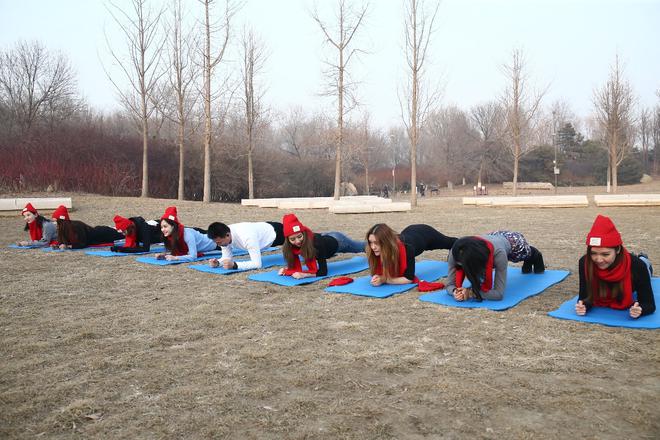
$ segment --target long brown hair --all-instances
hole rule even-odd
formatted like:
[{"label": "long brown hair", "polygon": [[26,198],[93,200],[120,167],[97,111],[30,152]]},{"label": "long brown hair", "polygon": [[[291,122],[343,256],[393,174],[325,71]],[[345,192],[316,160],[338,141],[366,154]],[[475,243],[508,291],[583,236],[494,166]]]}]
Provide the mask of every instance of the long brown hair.
[{"label": "long brown hair", "polygon": [[131,221],[129,226],[127,226],[125,232],[124,230],[124,235],[127,236],[132,235],[136,233],[136,227],[133,221]]},{"label": "long brown hair", "polygon": [[[596,266],[591,257],[592,246],[588,246],[586,255],[585,256],[585,273],[586,287],[588,292],[587,301],[591,303],[593,302],[594,295],[598,298],[606,298],[610,297],[615,298],[618,302],[622,299],[624,290],[623,285],[623,280],[613,283],[598,279],[594,274],[594,269]],[[623,258],[622,246],[618,246],[615,248],[616,256],[610,268],[615,268],[622,262]],[[596,278],[597,283],[594,283],[594,278]]]},{"label": "long brown hair", "polygon": [[[76,232],[76,227],[83,222],[61,219],[57,219],[57,239],[58,243],[68,245],[73,244],[78,242],[78,238]],[[76,223],[74,226],[74,221]]]},{"label": "long brown hair", "polygon": [[[303,241],[300,247],[300,253],[305,261],[311,260],[316,258],[316,251],[314,244],[313,233],[310,231],[303,231]],[[299,257],[292,252],[294,247],[286,236],[282,247],[282,251],[287,263],[288,268],[290,269],[294,267],[296,261]]]},{"label": "long brown hair", "polygon": [[171,220],[167,218],[163,218],[160,222],[164,221],[173,227],[171,233],[169,237],[164,237],[164,244],[166,249],[171,252],[179,249],[179,230],[180,224]]},{"label": "long brown hair", "polygon": [[[382,264],[384,278],[398,277],[399,267],[399,263],[398,234],[386,224],[381,223],[373,226],[367,231],[366,237],[367,245],[366,249],[371,275],[375,274],[379,260]],[[370,246],[369,239],[369,235],[374,235],[380,246],[380,257],[376,256]]]}]

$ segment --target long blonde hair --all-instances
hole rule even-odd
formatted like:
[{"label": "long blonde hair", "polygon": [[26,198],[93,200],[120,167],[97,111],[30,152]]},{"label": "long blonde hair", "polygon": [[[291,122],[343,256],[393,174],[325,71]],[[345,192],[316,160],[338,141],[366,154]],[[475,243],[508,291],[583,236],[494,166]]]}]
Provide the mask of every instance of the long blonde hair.
[{"label": "long blonde hair", "polygon": [[[383,270],[383,275],[386,279],[398,276],[399,268],[399,252],[398,243],[399,241],[398,234],[386,224],[381,223],[373,226],[368,230],[366,236],[367,246],[366,250],[371,274],[374,275],[379,261],[381,262]],[[376,256],[373,252],[369,243],[369,236],[373,234],[380,246],[380,257]]]}]

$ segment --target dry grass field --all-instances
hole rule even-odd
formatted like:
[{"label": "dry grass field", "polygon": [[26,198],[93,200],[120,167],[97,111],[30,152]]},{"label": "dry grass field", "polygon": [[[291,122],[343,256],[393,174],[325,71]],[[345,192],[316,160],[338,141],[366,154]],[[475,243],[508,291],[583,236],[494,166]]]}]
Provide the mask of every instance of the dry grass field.
[{"label": "dry grass field", "polygon": [[[297,211],[300,220],[317,231],[339,230],[360,239],[371,224],[384,221],[399,230],[411,223],[429,223],[448,235],[462,236],[503,228],[520,231],[543,252],[549,269],[571,269],[572,275],[563,282],[505,312],[448,308],[419,301],[417,289],[385,300],[324,293],[328,280],[295,289],[247,281],[247,273],[223,277],[190,270],[184,266],[156,267],[135,262],[133,257],[99,259],[80,252],[52,253],[9,249],[5,246],[25,236],[20,217],[0,217],[0,438],[97,439],[403,439],[446,438],[549,439],[553,438],[652,439],[660,438],[660,332],[606,327],[553,319],[546,314],[577,293],[576,265],[588,230],[598,212],[612,217],[631,251],[645,250],[660,268],[660,208],[610,208],[514,209],[463,207],[457,191],[421,199],[419,208],[410,213],[335,215],[323,211]],[[217,219],[225,222],[277,220],[286,212],[225,204],[67,194],[74,198],[72,217],[93,224],[111,224],[113,215],[159,217],[167,205],[176,204],[185,225],[204,227]],[[658,183],[621,189],[630,192],[660,192]],[[446,250],[426,253],[425,258],[446,259]],[[577,193],[603,193],[602,188],[572,190]]]}]

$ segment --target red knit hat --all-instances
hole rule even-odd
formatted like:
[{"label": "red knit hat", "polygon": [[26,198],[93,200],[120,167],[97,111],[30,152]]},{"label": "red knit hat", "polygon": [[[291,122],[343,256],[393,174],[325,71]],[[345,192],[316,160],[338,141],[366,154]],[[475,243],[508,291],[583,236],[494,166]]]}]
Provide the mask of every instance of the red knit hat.
[{"label": "red knit hat", "polygon": [[340,286],[348,284],[353,282],[354,280],[353,278],[346,276],[342,276],[334,279],[327,285],[330,286]]},{"label": "red knit hat", "polygon": [[126,231],[127,229],[132,223],[129,219],[116,215],[113,219],[114,222],[117,230],[120,231]]},{"label": "red knit hat", "polygon": [[302,224],[297,218],[295,214],[286,214],[283,218],[283,231],[285,238],[295,234],[306,231],[311,231],[307,227]]},{"label": "red knit hat", "polygon": [[31,203],[27,203],[21,212],[21,215],[25,213],[26,212],[30,212],[35,215],[38,215],[38,213]]},{"label": "red knit hat", "polygon": [[604,247],[616,247],[622,245],[622,240],[620,234],[609,217],[598,215],[595,220],[590,231],[587,236],[586,242],[587,246]]},{"label": "red knit hat", "polygon": [[52,215],[52,218],[56,220],[70,220],[69,214],[67,208],[63,205],[61,205],[56,208]]},{"label": "red knit hat", "polygon": [[177,223],[180,223],[178,218],[177,209],[175,206],[171,206],[166,208],[165,212],[161,218],[161,220],[166,219],[173,221]]}]

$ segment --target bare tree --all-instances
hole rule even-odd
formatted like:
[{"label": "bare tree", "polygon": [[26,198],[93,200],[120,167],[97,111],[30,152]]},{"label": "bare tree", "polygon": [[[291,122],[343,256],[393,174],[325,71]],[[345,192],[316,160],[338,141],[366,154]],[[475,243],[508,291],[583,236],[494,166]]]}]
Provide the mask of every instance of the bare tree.
[{"label": "bare tree", "polygon": [[513,180],[513,195],[517,196],[517,184],[520,158],[535,148],[531,140],[535,127],[536,118],[540,108],[540,102],[548,89],[535,93],[528,90],[528,78],[525,70],[526,64],[522,50],[516,48],[512,53],[512,59],[511,64],[505,64],[503,68],[509,84],[502,98],[502,104],[505,110],[505,126],[509,141],[508,146],[514,159]]},{"label": "bare tree", "polygon": [[263,44],[257,37],[252,30],[245,29],[243,34],[242,43],[242,79],[244,91],[243,99],[245,119],[245,123],[248,164],[248,191],[250,200],[254,198],[254,186],[253,153],[255,145],[255,133],[257,125],[262,113],[262,107],[261,103],[264,92],[263,90],[255,89],[256,78],[263,68],[266,60],[266,55]]},{"label": "bare tree", "polygon": [[605,85],[594,92],[594,104],[597,118],[608,153],[608,192],[610,192],[610,181],[613,192],[617,193],[618,181],[617,171],[619,165],[633,146],[634,126],[635,121],[633,115],[635,100],[631,86],[623,77],[622,69],[617,55],[614,64],[611,68],[609,78]]},{"label": "bare tree", "polygon": [[278,144],[280,150],[300,160],[306,157],[315,157],[325,159],[332,157],[336,150],[335,137],[335,128],[333,122],[329,120],[327,116],[320,114],[310,117],[306,116],[304,110],[300,107],[294,107],[285,114],[282,124],[279,130],[279,137],[282,141]]},{"label": "bare tree", "polygon": [[658,152],[660,149],[660,105],[657,105],[654,110],[652,130],[653,148],[653,174],[657,175],[658,171],[659,157]]},{"label": "bare tree", "polygon": [[503,108],[496,102],[492,101],[484,104],[477,105],[472,108],[470,112],[470,116],[474,127],[479,134],[479,142],[480,146],[478,149],[477,158],[479,166],[478,171],[477,186],[482,187],[483,177],[487,164],[492,163],[498,155],[503,130],[504,114]]},{"label": "bare tree", "polygon": [[149,177],[148,156],[149,120],[156,107],[152,102],[157,101],[155,94],[157,90],[158,82],[164,72],[160,68],[163,47],[166,41],[159,34],[159,22],[164,12],[162,8],[156,11],[146,8],[147,0],[131,0],[132,9],[130,13],[122,9],[116,4],[109,2],[108,10],[124,35],[128,51],[127,59],[121,56],[111,47],[107,35],[106,40],[111,56],[121,69],[129,83],[128,91],[123,88],[112,76],[108,74],[109,79],[115,87],[123,105],[137,120],[140,127],[143,141],[142,182],[141,197],[149,197],[148,184]]},{"label": "bare tree", "polygon": [[5,107],[12,121],[18,128],[22,135],[29,133],[31,129],[40,116],[51,114],[58,109],[69,108],[74,103],[76,92],[76,82],[74,72],[68,60],[64,55],[57,53],[50,53],[41,43],[20,41],[10,50],[0,53],[0,107]]},{"label": "bare tree", "polygon": [[416,167],[417,149],[421,128],[424,124],[430,108],[439,97],[439,90],[430,88],[425,84],[424,76],[427,53],[434,29],[434,24],[440,4],[438,1],[427,13],[424,0],[405,0],[405,16],[404,20],[405,46],[405,55],[409,73],[407,86],[405,91],[406,105],[406,112],[402,114],[410,142],[411,190],[411,203],[413,207],[417,206],[417,196],[416,183],[417,175]]},{"label": "bare tree", "polygon": [[[202,54],[203,62],[203,95],[205,120],[204,141],[204,167],[203,190],[203,202],[208,203],[211,199],[211,164],[212,122],[212,104],[218,96],[212,90],[212,81],[216,68],[223,59],[228,45],[230,33],[230,21],[236,11],[229,0],[225,0],[224,14],[221,22],[211,22],[211,7],[216,0],[198,0],[204,5],[204,46]],[[218,48],[212,51],[212,38],[219,33],[220,35]]]},{"label": "bare tree", "polygon": [[[194,54],[198,44],[194,36],[195,29],[191,28],[184,32],[184,11],[182,5],[182,0],[172,0],[171,10],[172,14],[171,19],[168,44],[169,64],[168,87],[172,93],[164,95],[171,96],[173,101],[164,106],[164,115],[176,125],[176,142],[179,152],[178,190],[177,195],[179,200],[185,200],[185,145],[187,125],[194,110],[199,95],[191,93],[198,77],[197,72],[194,68]],[[162,104],[167,104],[163,100]]]},{"label": "bare tree", "polygon": [[653,117],[652,110],[644,107],[639,114],[638,134],[641,147],[642,159],[642,165],[644,173],[649,172],[649,153],[652,137]]},{"label": "bare tree", "polygon": [[364,170],[365,176],[365,194],[370,194],[370,189],[369,170],[373,159],[372,155],[375,150],[373,140],[372,132],[370,126],[370,115],[365,113],[361,121],[356,125],[351,137],[352,141],[349,149],[350,151],[351,162],[359,165]]},{"label": "bare tree", "polygon": [[317,11],[313,13],[312,17],[322,30],[327,42],[336,49],[338,58],[336,62],[328,62],[329,68],[327,75],[330,85],[329,94],[337,97],[338,101],[337,116],[337,128],[334,197],[337,201],[340,197],[341,183],[341,161],[344,139],[344,116],[354,105],[355,99],[352,93],[352,85],[347,79],[347,67],[352,58],[359,50],[349,48],[350,44],[363,21],[369,8],[367,4],[355,10],[346,5],[346,0],[338,0],[337,26],[335,30],[330,29],[321,19]]}]

